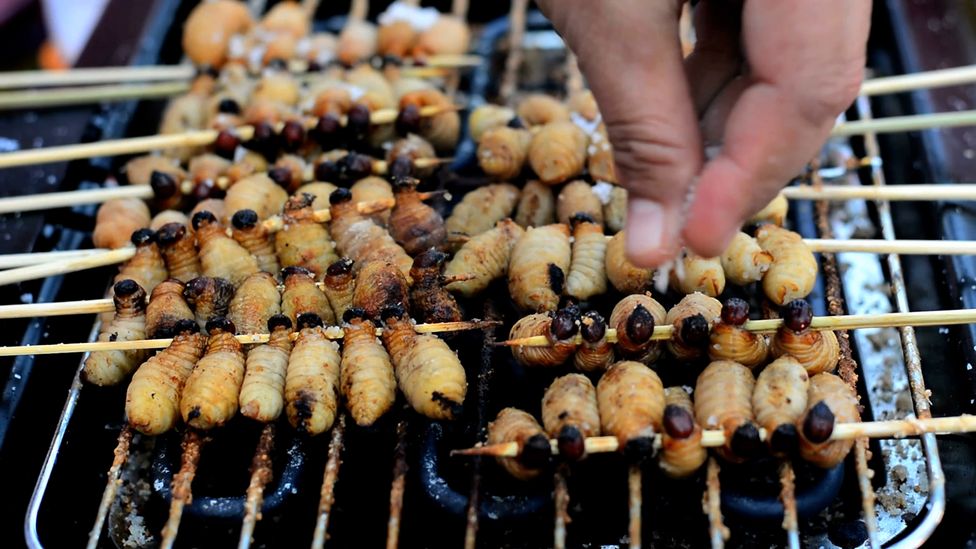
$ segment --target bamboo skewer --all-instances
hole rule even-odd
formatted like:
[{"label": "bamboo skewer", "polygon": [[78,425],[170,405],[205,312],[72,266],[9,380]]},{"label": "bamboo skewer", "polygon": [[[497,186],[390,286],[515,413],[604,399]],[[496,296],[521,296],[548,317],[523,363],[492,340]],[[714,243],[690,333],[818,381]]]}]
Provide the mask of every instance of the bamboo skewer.
[{"label": "bamboo skewer", "polygon": [[800,549],[799,531],[795,493],[795,476],[793,468],[789,461],[784,461],[780,466],[780,480],[781,488],[780,499],[784,507],[784,516],[782,526],[787,533],[787,545],[789,549]]},{"label": "bamboo skewer", "polygon": [[929,129],[976,125],[976,110],[901,116],[880,118],[871,120],[863,120],[844,122],[836,125],[832,130],[830,135],[835,137],[842,136],[862,135],[869,133],[892,133],[924,130]]},{"label": "bamboo skewer", "polygon": [[133,256],[135,248],[130,246],[97,254],[15,268],[0,272],[0,286],[35,279],[58,275],[124,262]]},{"label": "bamboo skewer", "polygon": [[55,86],[73,86],[127,82],[147,82],[177,80],[189,80],[195,76],[196,68],[190,65],[158,65],[154,66],[133,66],[86,68],[74,68],[69,70],[57,71],[34,70],[5,72],[0,80],[0,89],[8,89]]},{"label": "bamboo skewer", "polygon": [[785,187],[781,192],[785,197],[792,200],[821,200],[840,201],[857,199],[895,201],[928,201],[951,200],[976,200],[976,184],[911,184],[907,185],[887,185],[882,187],[868,186],[827,185],[818,188],[811,185],[801,185]]},{"label": "bamboo skewer", "polygon": [[106,485],[98,509],[95,522],[89,534],[87,545],[87,549],[97,549],[102,530],[110,508],[114,502],[119,488],[122,483],[122,469],[128,459],[129,449],[134,432],[127,423],[122,429],[119,435],[117,445],[113,453],[113,462],[108,471]]},{"label": "bamboo skewer", "polygon": [[24,253],[6,254],[0,255],[0,269],[6,269],[40,264],[56,260],[72,259],[91,256],[103,253],[108,250],[102,249],[84,249],[80,250],[57,250],[48,252],[32,253]]},{"label": "bamboo skewer", "polygon": [[335,499],[335,485],[338,480],[339,469],[342,461],[341,455],[343,448],[343,435],[345,427],[346,414],[340,414],[332,431],[328,452],[328,458],[324,473],[323,481],[320,491],[320,499],[317,518],[311,548],[316,549],[322,549],[328,536],[328,527],[332,509]]},{"label": "bamboo skewer", "polygon": [[273,477],[271,454],[274,444],[275,427],[274,423],[268,423],[263,428],[252,460],[251,475],[246,493],[245,504],[245,512],[238,544],[238,549],[248,549],[253,541],[253,534],[261,514],[264,489]]},{"label": "bamboo skewer", "polygon": [[511,97],[516,88],[518,72],[521,65],[523,54],[522,48],[526,23],[526,13],[528,6],[528,0],[512,0],[509,16],[508,50],[499,93],[502,99],[507,102]]},{"label": "bamboo skewer", "polygon": [[721,509],[720,484],[719,476],[720,468],[717,461],[714,457],[710,457],[707,464],[706,487],[705,510],[709,520],[709,526],[710,542],[712,549],[722,549],[730,534],[729,529],[725,526]]},{"label": "bamboo skewer", "polygon": [[976,254],[976,241],[918,240],[889,240],[855,239],[844,240],[832,239],[805,239],[804,241],[813,252],[834,252],[838,253],[851,252],[882,254],[915,255],[967,255]]},{"label": "bamboo skewer", "polygon": [[41,90],[29,90],[0,92],[0,110],[9,110],[27,108],[39,108],[87,104],[136,99],[155,99],[169,97],[186,92],[190,87],[188,82],[164,82],[149,84],[112,85],[85,87],[56,88]]},{"label": "bamboo skewer", "polygon": [[640,549],[642,545],[642,472],[639,465],[634,464],[629,467],[628,476],[628,491],[629,523],[628,527],[629,537],[629,547],[632,549]]},{"label": "bamboo skewer", "polygon": [[865,80],[860,88],[860,95],[869,96],[943,87],[965,84],[976,82],[976,65],[968,65],[959,67],[886,77],[882,77]]},{"label": "bamboo skewer", "polygon": [[160,546],[163,549],[172,549],[178,532],[184,508],[192,499],[192,483],[195,476],[200,457],[201,450],[205,440],[196,430],[188,430],[182,444],[181,468],[172,480],[172,493],[168,518],[162,533],[162,538]]}]

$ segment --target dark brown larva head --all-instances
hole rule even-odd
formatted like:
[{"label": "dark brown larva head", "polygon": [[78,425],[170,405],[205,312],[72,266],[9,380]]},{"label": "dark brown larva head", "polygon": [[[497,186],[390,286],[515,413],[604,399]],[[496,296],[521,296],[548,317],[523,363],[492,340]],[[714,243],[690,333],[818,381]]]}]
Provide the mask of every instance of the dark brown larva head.
[{"label": "dark brown larva head", "polygon": [[395,304],[384,306],[381,311],[380,316],[385,323],[392,319],[397,319],[395,320],[403,319],[407,317],[406,309],[402,303],[395,303]]},{"label": "dark brown larva head", "polygon": [[291,277],[299,277],[314,278],[314,273],[305,267],[297,266],[290,266],[282,269],[281,274],[281,278],[286,281]]},{"label": "dark brown larva head", "polygon": [[234,228],[241,230],[249,229],[253,227],[258,223],[259,219],[257,212],[251,209],[243,209],[237,211],[232,217],[231,221]]},{"label": "dark brown larva head", "polygon": [[339,173],[340,169],[338,164],[332,160],[323,160],[323,161],[316,163],[314,169],[314,176],[317,181],[339,182]]},{"label": "dark brown larva head", "polygon": [[192,319],[180,319],[175,323],[170,331],[171,335],[177,335],[194,334],[198,332],[199,330],[198,324]]},{"label": "dark brown larva head", "polygon": [[236,328],[232,321],[225,317],[219,316],[218,317],[214,317],[207,321],[205,328],[208,334],[225,333],[232,334],[236,333]]},{"label": "dark brown larva head", "polygon": [[390,164],[389,167],[389,175],[395,179],[413,176],[413,160],[407,155],[402,154],[396,156]]},{"label": "dark brown larva head", "polygon": [[280,187],[287,190],[292,185],[292,174],[291,170],[285,167],[273,167],[268,170],[268,177]]},{"label": "dark brown larva head", "polygon": [[231,98],[225,97],[219,101],[217,110],[221,113],[238,115],[241,114],[241,108],[238,102]]},{"label": "dark brown larva head", "polygon": [[813,312],[810,303],[804,299],[795,299],[785,305],[782,314],[784,325],[795,333],[799,333],[807,329],[811,324],[813,317]]},{"label": "dark brown larva head", "polygon": [[280,57],[274,57],[267,62],[267,67],[275,71],[285,71],[288,67],[287,61]]},{"label": "dark brown larva head", "polygon": [[178,242],[184,238],[186,234],[186,227],[182,223],[174,222],[163,225],[157,232],[156,239],[159,245],[163,247],[167,247]]},{"label": "dark brown larva head", "polygon": [[221,157],[230,160],[234,158],[237,148],[240,144],[240,139],[232,130],[224,129],[219,132],[214,144],[214,153]]},{"label": "dark brown larva head", "polygon": [[330,277],[336,277],[346,275],[352,272],[352,270],[354,263],[352,259],[344,257],[332,263],[327,269],[326,275]]},{"label": "dark brown larva head", "polygon": [[132,296],[138,292],[145,292],[138,283],[131,279],[124,279],[115,283],[113,289],[115,296],[124,298]]},{"label": "dark brown larva head", "polygon": [[828,406],[824,401],[820,401],[813,406],[808,412],[802,426],[803,432],[803,436],[810,442],[817,444],[825,442],[831,437],[834,428],[835,420],[835,416]]},{"label": "dark brown larva head", "polygon": [[414,190],[419,183],[419,180],[411,177],[398,177],[393,179],[393,187],[395,192],[400,192]]},{"label": "dark brown larva head", "polygon": [[194,230],[199,230],[202,225],[208,225],[217,223],[217,219],[214,214],[206,210],[202,210],[193,215],[191,220]]},{"label": "dark brown larva head", "polygon": [[521,117],[515,116],[508,121],[506,125],[510,128],[517,129],[525,129],[525,124]]},{"label": "dark brown larva head", "polygon": [[223,278],[200,276],[191,280],[186,284],[183,295],[191,307],[195,307],[197,302],[202,300],[208,302],[212,302],[215,307],[226,307],[233,297],[235,290],[234,284]]},{"label": "dark brown larva head", "polygon": [[346,310],[343,314],[342,320],[347,323],[351,322],[356,319],[363,320],[368,319],[368,315],[364,308],[358,307],[353,307]]},{"label": "dark brown larva head", "polygon": [[284,209],[286,211],[296,211],[311,206],[315,199],[313,194],[303,192],[301,193],[297,193],[289,198],[286,203]]},{"label": "dark brown larva head", "polygon": [[359,143],[363,141],[369,133],[371,118],[370,112],[367,106],[359,103],[351,106],[347,113],[347,122],[346,129],[349,140],[355,143]]},{"label": "dark brown larva head", "polygon": [[557,444],[559,451],[560,457],[566,461],[573,462],[578,461],[584,457],[585,453],[585,439],[577,427],[569,425],[562,428],[557,437]]},{"label": "dark brown larva head", "polygon": [[291,329],[293,325],[289,317],[282,314],[274,314],[268,320],[267,325],[269,332],[274,332],[278,328]]},{"label": "dark brown larva head", "polygon": [[565,281],[565,275],[562,269],[557,265],[550,263],[548,267],[549,282],[550,288],[555,294],[559,295],[563,293]]},{"label": "dark brown larva head", "polygon": [[455,419],[459,418],[463,412],[463,404],[447,397],[438,391],[433,391],[431,395],[431,400],[437,404],[444,410],[448,412],[450,418]]},{"label": "dark brown larva head", "polygon": [[300,121],[294,120],[289,120],[284,125],[281,134],[281,143],[283,148],[289,152],[295,152],[304,144],[306,135],[304,126]]},{"label": "dark brown larva head", "polygon": [[695,429],[694,419],[690,411],[683,407],[671,404],[664,408],[663,423],[664,430],[671,438],[682,439],[687,438],[693,434]]},{"label": "dark brown larva head", "polygon": [[405,136],[411,133],[419,134],[421,121],[421,115],[419,107],[413,104],[408,104],[401,109],[397,116],[395,123],[395,130],[398,135]]},{"label": "dark brown larva head", "polygon": [[179,184],[170,174],[159,171],[153,171],[150,177],[150,185],[156,198],[162,200],[171,198],[179,192]]},{"label": "dark brown larva head", "polygon": [[592,343],[596,343],[603,339],[606,333],[607,327],[605,319],[596,311],[587,311],[581,320],[580,334],[585,342]]},{"label": "dark brown larva head", "polygon": [[578,212],[569,217],[570,226],[575,229],[576,226],[582,223],[588,223],[595,224],[596,222],[592,215],[584,212]]},{"label": "dark brown larva head", "polygon": [[330,194],[329,198],[330,204],[338,204],[346,202],[352,200],[352,194],[350,190],[345,188],[338,188]]},{"label": "dark brown larva head", "polygon": [[330,150],[336,148],[340,140],[339,135],[341,127],[340,119],[330,114],[326,114],[318,119],[316,126],[309,134],[323,150]]},{"label": "dark brown larva head", "polygon": [[297,326],[298,330],[302,330],[306,328],[311,328],[320,327],[324,325],[320,316],[314,313],[303,313],[297,316]]},{"label": "dark brown larva head", "polygon": [[151,229],[145,228],[134,231],[129,240],[136,246],[144,246],[155,242],[155,233]]},{"label": "dark brown larva head", "polygon": [[442,266],[447,258],[447,254],[434,248],[430,248],[416,256],[413,263],[414,268],[425,269]]},{"label": "dark brown larva head", "polygon": [[575,336],[579,328],[579,310],[575,305],[571,305],[554,312],[549,328],[551,335],[556,340],[567,340]]},{"label": "dark brown larva head", "polygon": [[779,425],[775,428],[770,436],[769,443],[771,451],[779,455],[793,456],[798,450],[799,435],[795,425],[788,423]]},{"label": "dark brown larva head", "polygon": [[729,447],[733,454],[742,458],[751,458],[756,457],[761,454],[763,447],[759,431],[755,424],[751,423],[745,423],[737,428],[732,435]]},{"label": "dark brown larva head", "polygon": [[552,452],[549,440],[544,434],[539,433],[526,440],[524,444],[518,459],[523,466],[530,469],[540,469],[546,466],[551,462],[552,456]]},{"label": "dark brown larva head", "polygon": [[701,347],[708,343],[710,335],[710,328],[707,320],[700,314],[696,314],[682,319],[679,335],[682,342],[687,345],[697,347]]},{"label": "dark brown larva head", "polygon": [[744,324],[749,318],[749,306],[747,302],[739,298],[732,297],[728,299],[723,306],[721,312],[722,321],[727,324],[738,326]]},{"label": "dark brown larva head", "polygon": [[625,444],[623,450],[624,455],[629,462],[635,464],[639,464],[647,461],[654,457],[655,453],[654,436],[639,436],[629,439]]},{"label": "dark brown larva head", "polygon": [[370,156],[353,152],[342,158],[340,169],[347,180],[353,181],[361,179],[372,174],[373,166],[373,161]]},{"label": "dark brown larva head", "polygon": [[655,324],[655,320],[652,314],[642,304],[638,304],[631,313],[626,322],[625,329],[627,338],[632,342],[639,345],[650,340],[654,332]]},{"label": "dark brown larva head", "polygon": [[276,156],[279,143],[279,140],[274,128],[270,123],[264,121],[254,124],[254,130],[252,138],[244,145],[248,148],[264,156],[270,160]]}]

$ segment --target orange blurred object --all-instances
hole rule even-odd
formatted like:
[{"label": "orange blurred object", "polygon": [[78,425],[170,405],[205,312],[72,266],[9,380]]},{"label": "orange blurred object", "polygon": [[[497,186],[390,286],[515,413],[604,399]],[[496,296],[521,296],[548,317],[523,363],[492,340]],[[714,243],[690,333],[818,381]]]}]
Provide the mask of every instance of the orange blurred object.
[{"label": "orange blurred object", "polygon": [[50,40],[46,40],[39,49],[38,54],[38,62],[41,68],[48,70],[64,70],[70,68],[70,64],[61,53],[56,44]]}]

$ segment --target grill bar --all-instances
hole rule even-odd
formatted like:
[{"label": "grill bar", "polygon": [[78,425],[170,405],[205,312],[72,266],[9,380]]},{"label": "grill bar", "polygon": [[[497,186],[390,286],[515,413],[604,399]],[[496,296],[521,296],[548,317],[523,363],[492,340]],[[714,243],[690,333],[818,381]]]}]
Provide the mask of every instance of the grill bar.
[{"label": "grill bar", "polygon": [[312,545],[313,549],[321,549],[324,545],[328,535],[328,528],[332,507],[335,500],[334,489],[337,482],[341,463],[341,455],[343,448],[343,441],[346,419],[346,414],[341,413],[336,423],[333,427],[328,452],[328,458],[325,468],[318,512]]},{"label": "grill bar", "polygon": [[275,427],[273,423],[268,423],[263,428],[252,460],[250,481],[246,492],[245,513],[238,545],[239,549],[248,549],[253,540],[253,535],[260,513],[263,497],[264,489],[271,480],[273,475],[271,453],[274,445]]}]

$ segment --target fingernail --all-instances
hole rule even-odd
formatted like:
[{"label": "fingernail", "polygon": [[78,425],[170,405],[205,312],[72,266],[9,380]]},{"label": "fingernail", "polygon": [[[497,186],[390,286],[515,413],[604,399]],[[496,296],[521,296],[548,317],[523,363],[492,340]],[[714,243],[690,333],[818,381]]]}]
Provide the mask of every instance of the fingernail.
[{"label": "fingernail", "polygon": [[666,220],[665,210],[661,204],[651,200],[640,198],[633,198],[629,201],[626,246],[628,255],[644,263],[651,257],[655,255],[665,246]]}]

